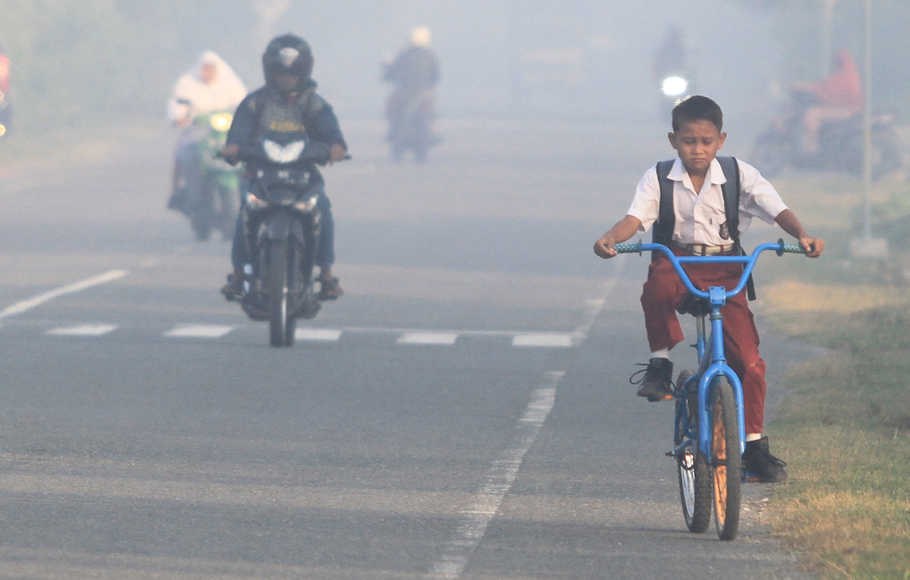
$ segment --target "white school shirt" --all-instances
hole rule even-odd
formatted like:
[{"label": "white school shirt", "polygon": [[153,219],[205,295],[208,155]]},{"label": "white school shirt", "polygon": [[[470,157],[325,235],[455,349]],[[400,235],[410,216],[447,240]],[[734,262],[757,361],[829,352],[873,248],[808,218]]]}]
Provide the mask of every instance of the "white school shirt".
[{"label": "white school shirt", "polygon": [[[695,192],[692,182],[680,159],[676,158],[668,177],[673,183],[673,192],[675,221],[672,239],[681,244],[725,245],[732,243],[732,236],[727,235],[723,196],[721,185],[727,181],[718,160],[712,160],[701,191]],[[754,216],[772,224],[779,214],[788,208],[772,185],[752,166],[737,159],[740,174],[739,227],[740,235],[747,230]],[[652,167],[644,175],[639,182],[631,205],[627,213],[641,221],[640,231],[646,232],[659,217],[660,189],[656,168]]]}]

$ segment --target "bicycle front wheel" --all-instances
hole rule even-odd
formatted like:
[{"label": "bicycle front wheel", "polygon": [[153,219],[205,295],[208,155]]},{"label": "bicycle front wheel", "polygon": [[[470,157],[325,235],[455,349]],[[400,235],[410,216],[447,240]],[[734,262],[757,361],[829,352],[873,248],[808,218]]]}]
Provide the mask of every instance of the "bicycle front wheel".
[{"label": "bicycle front wheel", "polygon": [[715,380],[711,390],[710,406],[711,428],[711,445],[713,481],[713,504],[717,534],[721,540],[733,540],[737,534],[741,507],[741,460],[737,411],[732,387],[726,377],[720,376]]},{"label": "bicycle front wheel", "polygon": [[[681,504],[687,528],[693,533],[704,533],[710,524],[711,506],[711,475],[709,467],[703,455],[698,452],[694,441],[682,449],[677,457],[678,478]],[[675,445],[680,445],[687,436],[687,430],[695,426],[697,419],[697,397],[681,396],[676,399],[677,411],[676,415],[679,423],[676,427]],[[677,380],[677,385],[683,385],[693,373],[687,370],[682,372]]]}]

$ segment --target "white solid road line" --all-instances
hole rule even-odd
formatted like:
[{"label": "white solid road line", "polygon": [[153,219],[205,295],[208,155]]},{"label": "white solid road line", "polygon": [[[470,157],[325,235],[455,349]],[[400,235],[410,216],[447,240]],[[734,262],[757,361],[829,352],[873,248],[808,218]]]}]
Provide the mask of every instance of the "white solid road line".
[{"label": "white solid road line", "polygon": [[454,345],[458,337],[458,333],[432,332],[416,332],[414,333],[406,333],[400,336],[396,342],[399,344],[428,345]]},{"label": "white solid road line", "polygon": [[236,328],[236,326],[198,324],[181,324],[164,333],[164,336],[170,337],[187,338],[219,338],[224,336]]},{"label": "white solid road line", "polygon": [[574,342],[572,333],[525,333],[519,334],[513,337],[512,344],[515,347],[533,347],[556,348],[572,347]]},{"label": "white solid road line", "polygon": [[505,496],[511,490],[525,455],[532,445],[554,405],[557,386],[565,375],[565,371],[546,372],[541,385],[533,392],[529,403],[515,428],[515,435],[507,448],[492,464],[470,506],[461,512],[454,536],[443,546],[442,554],[432,567],[430,575],[437,578],[454,579],[461,576],[471,555],[477,547],[485,534],[489,523],[498,511]]},{"label": "white solid road line", "polygon": [[117,325],[107,324],[85,324],[76,326],[56,328],[46,332],[45,334],[63,336],[101,336],[109,333],[116,329]]},{"label": "white solid road line", "polygon": [[91,287],[114,281],[127,275],[129,272],[125,270],[111,270],[90,278],[77,282],[59,287],[55,289],[42,293],[31,298],[16,303],[0,311],[0,319],[6,318],[17,315],[32,309],[57,297],[81,291]]},{"label": "white solid road line", "polygon": [[342,333],[342,330],[319,328],[302,328],[295,331],[295,337],[297,340],[310,341],[334,342],[339,340]]}]

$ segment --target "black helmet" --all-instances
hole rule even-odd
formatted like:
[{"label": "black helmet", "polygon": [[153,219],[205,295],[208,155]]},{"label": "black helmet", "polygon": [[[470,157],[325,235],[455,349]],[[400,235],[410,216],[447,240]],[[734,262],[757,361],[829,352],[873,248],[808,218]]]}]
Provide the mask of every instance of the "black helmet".
[{"label": "black helmet", "polygon": [[301,38],[292,34],[284,34],[273,39],[268,45],[262,57],[262,62],[265,79],[268,85],[273,85],[273,75],[284,72],[300,76],[301,87],[309,82],[313,70],[314,60],[309,44]]}]

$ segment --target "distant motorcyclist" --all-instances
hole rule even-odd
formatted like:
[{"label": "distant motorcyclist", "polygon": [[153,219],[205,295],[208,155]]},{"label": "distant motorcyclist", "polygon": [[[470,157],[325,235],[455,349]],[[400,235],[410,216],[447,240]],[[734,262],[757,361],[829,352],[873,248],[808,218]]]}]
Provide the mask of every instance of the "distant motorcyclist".
[{"label": "distant motorcyclist", "polygon": [[200,174],[195,153],[195,146],[200,137],[190,129],[194,116],[222,110],[233,110],[248,93],[244,84],[228,64],[214,52],[206,51],[200,57],[195,67],[181,76],[176,83],[172,96],[168,103],[168,116],[174,125],[183,129],[177,147],[171,196],[167,206],[188,214],[199,188]]},{"label": "distant motorcyclist", "polygon": [[[223,154],[228,160],[237,161],[241,148],[253,146],[265,131],[290,133],[305,131],[312,140],[329,144],[331,148],[330,162],[343,160],[348,149],[332,107],[316,91],[317,84],[311,77],[314,61],[311,49],[306,41],[292,33],[275,37],[268,45],[261,58],[266,84],[246,97],[236,111]],[[318,202],[322,211],[321,236],[317,264],[320,268],[320,300],[333,300],[344,294],[338,279],[332,275],[334,259],[334,226],[329,199],[323,191]],[[248,242],[245,238],[247,210],[242,206],[233,242],[232,257],[233,273],[228,276],[228,283],[221,290],[229,298],[240,298],[243,294],[243,265],[251,261],[248,255]],[[317,171],[314,178],[323,180]]]},{"label": "distant motorcyclist", "polygon": [[667,76],[672,74],[677,75],[686,73],[687,63],[686,49],[683,39],[682,32],[678,26],[671,25],[667,30],[655,54],[654,69],[654,77],[658,82],[662,80]]},{"label": "distant motorcyclist", "polygon": [[798,93],[805,93],[814,98],[814,103],[806,109],[803,119],[805,130],[804,150],[808,153],[816,153],[819,148],[819,132],[824,123],[849,119],[863,110],[864,98],[861,77],[855,62],[847,50],[841,50],[834,56],[834,69],[829,76],[819,81],[796,83],[793,89]]},{"label": "distant motorcyclist", "polygon": [[410,44],[399,53],[394,61],[384,66],[383,80],[393,84],[395,88],[388,98],[386,106],[386,113],[389,124],[389,130],[387,138],[390,142],[395,142],[402,130],[408,108],[416,102],[422,102],[428,111],[427,123],[430,123],[435,112],[435,88],[439,81],[439,69],[438,60],[434,52],[430,47],[431,41],[431,31],[426,27],[421,26],[412,29]]}]

